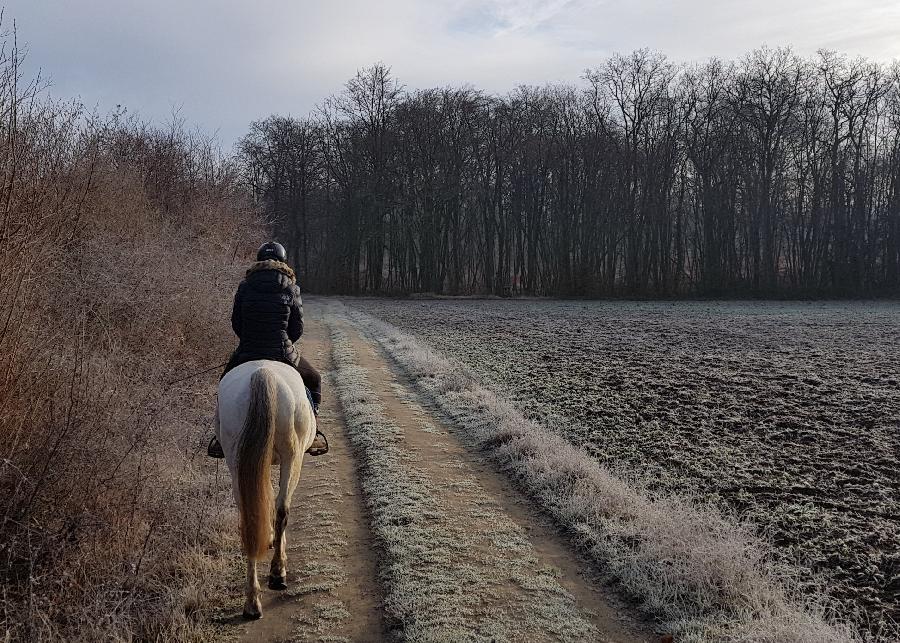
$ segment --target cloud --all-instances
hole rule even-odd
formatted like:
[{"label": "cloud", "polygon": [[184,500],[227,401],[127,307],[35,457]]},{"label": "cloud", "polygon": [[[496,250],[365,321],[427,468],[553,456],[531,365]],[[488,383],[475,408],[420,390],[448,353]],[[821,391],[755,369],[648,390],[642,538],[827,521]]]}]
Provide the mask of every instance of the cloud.
[{"label": "cloud", "polygon": [[522,83],[576,82],[585,68],[599,63],[608,53],[650,46],[677,60],[701,60],[713,56],[733,59],[762,44],[793,44],[800,53],[811,54],[822,46],[886,61],[900,56],[900,6],[881,0],[756,0],[683,1],[637,0],[630,2],[595,0],[352,0],[258,0],[254,1],[192,0],[57,2],[46,0],[6,0],[6,28],[15,19],[20,41],[29,43],[28,72],[41,69],[52,79],[55,96],[77,97],[106,111],[121,103],[151,119],[166,120],[177,106],[187,120],[219,134],[227,146],[245,131],[250,121],[275,113],[306,114],[362,67],[382,60],[410,88],[469,83],[491,92],[505,92]]},{"label": "cloud", "polygon": [[576,4],[573,0],[500,0],[478,1],[467,1],[454,9],[458,15],[451,24],[476,33],[486,32],[493,36],[502,36],[517,32],[530,32],[540,27]]}]

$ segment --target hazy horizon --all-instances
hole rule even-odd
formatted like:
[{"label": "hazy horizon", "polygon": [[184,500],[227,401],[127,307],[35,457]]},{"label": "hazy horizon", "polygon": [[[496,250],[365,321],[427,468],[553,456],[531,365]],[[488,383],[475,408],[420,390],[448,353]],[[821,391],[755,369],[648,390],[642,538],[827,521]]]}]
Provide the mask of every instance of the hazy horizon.
[{"label": "hazy horizon", "polygon": [[86,7],[16,0],[5,4],[4,28],[10,30],[15,20],[19,43],[27,48],[26,77],[40,72],[51,84],[51,95],[65,99],[77,98],[104,113],[120,105],[154,122],[167,121],[176,110],[191,125],[217,135],[226,150],[248,129],[249,123],[273,113],[303,115],[340,88],[360,68],[382,61],[408,89],[467,84],[492,93],[504,93],[521,84],[576,83],[584,71],[612,53],[650,47],[680,63],[716,58],[735,59],[760,46],[789,46],[805,57],[823,48],[885,62],[900,58],[900,7],[878,0],[857,3],[765,0],[750,9],[740,2],[683,2],[676,9],[661,1],[645,0],[627,5],[574,0],[499,0],[484,2],[445,0],[426,4],[403,0],[375,4],[354,0],[325,6],[270,0],[229,7],[213,0],[198,0],[187,5],[166,0],[146,5],[99,0]]}]

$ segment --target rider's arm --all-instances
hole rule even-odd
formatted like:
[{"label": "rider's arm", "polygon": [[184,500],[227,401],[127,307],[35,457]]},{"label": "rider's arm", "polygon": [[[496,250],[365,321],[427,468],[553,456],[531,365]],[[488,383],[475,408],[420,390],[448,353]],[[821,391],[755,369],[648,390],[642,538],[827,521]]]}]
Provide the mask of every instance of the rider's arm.
[{"label": "rider's arm", "polygon": [[290,316],[288,322],[288,336],[291,341],[295,342],[302,336],[303,330],[303,318],[302,301],[299,289],[295,285],[294,292],[294,298],[291,307]]},{"label": "rider's arm", "polygon": [[231,323],[233,330],[239,339],[241,337],[242,327],[241,304],[243,285],[240,285],[235,296],[231,318]]}]

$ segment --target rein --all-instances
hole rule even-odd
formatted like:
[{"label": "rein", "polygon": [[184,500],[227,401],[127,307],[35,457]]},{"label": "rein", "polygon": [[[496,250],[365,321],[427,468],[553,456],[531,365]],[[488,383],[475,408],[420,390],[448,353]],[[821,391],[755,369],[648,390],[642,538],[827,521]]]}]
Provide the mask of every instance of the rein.
[{"label": "rein", "polygon": [[224,367],[228,363],[223,361],[223,363],[216,365],[184,377],[170,381],[166,384],[169,386],[185,381]]}]

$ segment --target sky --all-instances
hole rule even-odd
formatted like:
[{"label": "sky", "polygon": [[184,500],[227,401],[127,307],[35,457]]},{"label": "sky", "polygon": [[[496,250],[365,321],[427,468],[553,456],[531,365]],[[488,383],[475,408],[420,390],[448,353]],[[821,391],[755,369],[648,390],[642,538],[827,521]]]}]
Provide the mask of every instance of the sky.
[{"label": "sky", "polygon": [[273,113],[301,116],[311,112],[326,96],[338,92],[358,69],[383,61],[408,89],[468,84],[493,93],[504,93],[521,84],[577,83],[586,68],[598,66],[607,55],[647,47],[661,51],[677,62],[701,61],[713,57],[737,59],[756,47],[791,45],[797,52],[809,56],[822,47],[885,62],[900,58],[900,3],[896,0],[691,0],[667,2],[660,0],[249,0],[0,0],[4,10],[3,29],[15,27],[19,44],[27,49],[25,73],[31,77],[40,72],[54,98],[77,99],[104,114],[120,105],[154,122],[169,121],[176,112],[188,123],[218,136],[226,150],[246,131],[251,122]]}]

